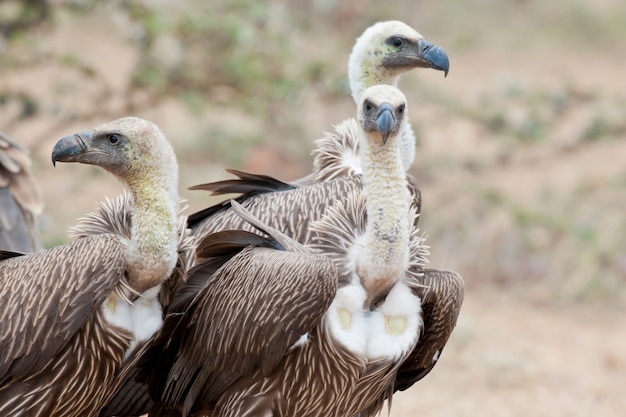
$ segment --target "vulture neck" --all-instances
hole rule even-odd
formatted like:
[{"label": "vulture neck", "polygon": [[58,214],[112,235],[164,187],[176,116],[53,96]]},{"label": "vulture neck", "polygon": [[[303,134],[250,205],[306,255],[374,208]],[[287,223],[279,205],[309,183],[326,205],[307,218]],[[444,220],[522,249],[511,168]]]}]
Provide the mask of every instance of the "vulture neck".
[{"label": "vulture neck", "polygon": [[177,258],[177,166],[173,169],[161,170],[151,175],[129,181],[134,203],[133,205],[131,237],[129,248],[129,257],[128,280],[131,287],[139,293],[158,285],[167,279],[175,266]]},{"label": "vulture neck", "polygon": [[[350,89],[355,103],[359,104],[362,94],[366,89],[375,85],[383,84],[397,86],[400,73],[395,72],[393,73],[383,67],[379,57],[375,56],[372,52],[366,53],[355,47],[355,50],[350,57],[348,68]],[[415,155],[416,140],[414,132],[408,120],[401,131],[401,142],[402,154],[401,159],[404,170],[408,171],[414,161]]]},{"label": "vulture neck", "polygon": [[373,144],[362,138],[361,143],[361,151],[364,185],[367,201],[367,222],[364,241],[365,249],[357,264],[357,272],[366,291],[370,303],[384,297],[394,284],[401,279],[409,264],[409,224],[408,215],[411,198],[404,168],[401,162],[401,147],[398,142],[381,146]]},{"label": "vulture neck", "polygon": [[391,85],[397,88],[397,82],[400,74],[392,73],[383,67],[381,59],[372,52],[366,53],[355,47],[355,50],[350,57],[348,69],[349,84],[353,98],[356,104],[360,102],[363,92],[368,88],[375,85],[384,84]]}]

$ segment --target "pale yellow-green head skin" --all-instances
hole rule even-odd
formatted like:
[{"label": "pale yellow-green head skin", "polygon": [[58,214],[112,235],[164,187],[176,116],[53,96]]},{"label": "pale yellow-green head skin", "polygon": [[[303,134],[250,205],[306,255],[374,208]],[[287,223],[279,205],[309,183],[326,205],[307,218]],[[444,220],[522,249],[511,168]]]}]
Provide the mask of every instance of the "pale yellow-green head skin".
[{"label": "pale yellow-green head skin", "polygon": [[[415,47],[424,37],[405,23],[398,21],[383,21],[375,24],[366,29],[356,42],[349,58],[348,73],[351,92],[355,103],[358,103],[362,94],[366,88],[379,84],[386,84],[397,86],[398,76],[416,66],[384,66],[384,58],[390,58],[394,56],[403,54],[403,48],[409,48],[406,54],[416,54]],[[400,38],[405,41],[401,47],[396,46],[389,40],[395,37]]]},{"label": "pale yellow-green head skin", "polygon": [[178,168],[175,155],[171,145],[157,126],[146,120],[134,117],[126,117],[103,124],[91,130],[74,134],[60,140],[53,151],[53,161],[77,162],[101,166],[128,186],[132,194],[134,202],[133,208],[131,240],[128,246],[128,265],[127,274],[130,287],[140,293],[161,283],[168,277],[176,264],[177,252],[177,230]]}]

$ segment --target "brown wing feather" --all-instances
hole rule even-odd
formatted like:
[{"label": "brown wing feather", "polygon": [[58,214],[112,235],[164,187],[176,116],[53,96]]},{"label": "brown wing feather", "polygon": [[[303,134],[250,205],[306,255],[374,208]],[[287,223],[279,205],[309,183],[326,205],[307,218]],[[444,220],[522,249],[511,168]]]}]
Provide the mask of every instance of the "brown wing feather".
[{"label": "brown wing feather", "polygon": [[426,268],[420,283],[424,286],[415,288],[414,292],[421,298],[423,314],[424,330],[414,350],[399,369],[396,380],[394,390],[406,390],[429,373],[436,363],[456,324],[464,296],[464,285],[462,277],[456,272]]},{"label": "brown wing feather", "polygon": [[[236,200],[241,202],[256,195],[274,192],[287,191],[296,188],[291,185],[269,176],[248,173],[232,169],[225,170],[239,178],[203,184],[189,187],[190,190],[200,190],[211,191],[212,195],[235,194],[242,194]],[[194,227],[199,223],[215,214],[217,212],[230,206],[229,200],[191,214],[188,219],[188,227]]]},{"label": "brown wing feather", "polygon": [[[342,177],[334,180],[317,183],[289,190],[259,194],[237,201],[261,221],[303,244],[307,244],[311,242],[310,224],[320,219],[326,212],[328,208],[340,202],[346,202],[351,194],[363,190],[362,177],[358,176]],[[240,229],[256,232],[255,228],[229,208],[230,204],[219,204],[219,210],[214,210],[211,215],[196,223],[192,227],[192,234],[200,239],[217,230]],[[408,176],[410,190],[418,213],[421,207],[421,194],[416,180],[412,177]]]},{"label": "brown wing feather", "polygon": [[35,372],[60,351],[102,303],[124,276],[125,264],[125,250],[118,238],[111,235],[102,235],[83,239],[51,249],[24,256],[1,260],[0,265],[0,369],[0,381],[23,378],[31,372]]},{"label": "brown wing feather", "polygon": [[[322,216],[327,208],[350,191],[356,188],[362,189],[362,182],[360,177],[346,177],[338,180],[321,183],[286,191],[258,194],[238,202],[262,222],[271,226],[302,243],[307,243],[310,238],[308,227],[309,223]],[[202,221],[192,226],[192,234],[198,237],[203,237],[218,230],[239,229],[255,232],[255,228],[231,210],[229,204]]]},{"label": "brown wing feather", "polygon": [[296,187],[272,177],[266,175],[249,173],[233,169],[226,169],[226,171],[238,177],[237,179],[227,180],[207,183],[189,187],[190,190],[199,190],[212,191],[212,195],[218,195],[234,193],[239,194],[244,194],[251,193],[252,195],[267,192],[271,192],[289,190]]},{"label": "brown wing feather", "polygon": [[330,304],[336,291],[337,279],[335,268],[329,259],[321,255],[294,253],[264,248],[251,247],[238,254],[218,270],[190,303],[182,316],[177,314],[168,315],[163,328],[165,334],[171,330],[160,352],[153,351],[141,365],[148,370],[158,363],[160,369],[148,378],[153,398],[158,399],[156,410],[162,406],[179,408],[185,415],[192,410],[202,408],[216,399],[228,386],[257,369],[262,369],[264,374],[268,374],[302,335],[313,330]]},{"label": "brown wing feather", "polygon": [[[218,269],[225,263],[249,246],[278,248],[276,242],[271,239],[252,233],[238,230],[228,230],[212,234],[203,239],[198,245],[197,252],[204,261],[189,271],[185,277],[179,281],[185,284],[174,293],[168,301],[169,305],[167,311],[170,316],[161,332],[152,338],[139,349],[135,349],[118,374],[110,395],[105,407],[100,411],[100,417],[111,416],[136,416],[148,413],[152,409],[154,404],[150,398],[147,385],[140,381],[145,381],[156,362],[150,363],[159,357],[165,344],[171,345],[176,342],[170,340],[171,335],[177,330],[178,322],[173,317],[184,315],[189,306]],[[180,347],[171,347],[167,349],[176,352]],[[139,367],[144,369],[140,372]]]},{"label": "brown wing feather", "polygon": [[111,417],[118,416],[131,417],[140,416],[146,414],[150,411],[154,404],[149,395],[147,385],[139,380],[138,375],[139,369],[136,364],[143,358],[146,351],[157,336],[153,337],[133,350],[130,356],[124,363],[121,369],[117,372],[116,377],[109,388],[108,397],[98,415],[100,417]]}]

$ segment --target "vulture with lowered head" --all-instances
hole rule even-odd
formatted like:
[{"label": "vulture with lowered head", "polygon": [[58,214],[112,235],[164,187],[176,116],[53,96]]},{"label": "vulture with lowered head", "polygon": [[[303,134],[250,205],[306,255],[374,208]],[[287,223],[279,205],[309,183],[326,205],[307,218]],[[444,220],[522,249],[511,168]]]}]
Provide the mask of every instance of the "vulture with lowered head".
[{"label": "vulture with lowered head", "polygon": [[[101,166],[129,187],[133,207],[126,212],[130,230],[124,231],[111,224],[116,219],[105,219],[98,227],[89,219],[77,233],[84,235],[75,241],[30,255],[4,253],[0,265],[0,291],[3,302],[0,311],[0,414],[16,416],[49,416],[62,417],[94,415],[100,410],[111,381],[132,347],[151,336],[162,324],[162,311],[157,297],[162,283],[172,276],[177,266],[180,223],[177,219],[177,163],[172,147],[157,126],[146,120],[128,117],[62,138],[52,151],[52,162],[76,162]],[[101,213],[109,212],[103,205]]]}]

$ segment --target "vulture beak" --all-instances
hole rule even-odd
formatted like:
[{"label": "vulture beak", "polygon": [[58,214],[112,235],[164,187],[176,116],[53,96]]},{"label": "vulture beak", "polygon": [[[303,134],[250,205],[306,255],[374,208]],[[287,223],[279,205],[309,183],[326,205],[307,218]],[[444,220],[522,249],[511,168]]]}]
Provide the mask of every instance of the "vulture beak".
[{"label": "vulture beak", "polygon": [[401,70],[405,71],[414,68],[429,68],[443,71],[446,77],[449,70],[449,60],[445,51],[440,47],[421,37],[419,40],[410,42],[402,51],[396,54],[390,54],[384,57],[382,63],[385,68],[396,71]]},{"label": "vulture beak", "polygon": [[81,155],[87,152],[89,148],[83,139],[88,139],[92,136],[90,132],[83,132],[68,136],[67,136],[59,140],[55,145],[52,151],[52,162],[55,167],[57,161],[64,162],[75,162],[79,161]]},{"label": "vulture beak", "polygon": [[444,73],[444,77],[447,76],[449,69],[449,60],[447,55],[445,51],[440,47],[424,39],[419,42],[419,51],[418,55],[423,59],[430,68],[443,71]]},{"label": "vulture beak", "polygon": [[386,144],[388,138],[394,127],[395,123],[395,119],[393,111],[393,106],[387,103],[385,103],[381,105],[380,104],[378,113],[376,117],[376,124],[377,128],[380,133],[382,138],[383,144]]}]

